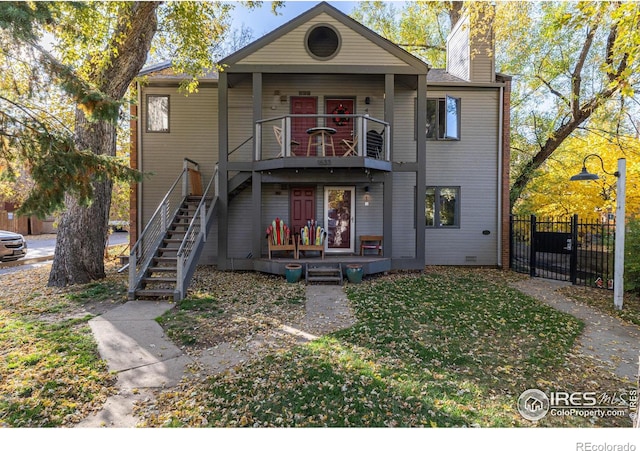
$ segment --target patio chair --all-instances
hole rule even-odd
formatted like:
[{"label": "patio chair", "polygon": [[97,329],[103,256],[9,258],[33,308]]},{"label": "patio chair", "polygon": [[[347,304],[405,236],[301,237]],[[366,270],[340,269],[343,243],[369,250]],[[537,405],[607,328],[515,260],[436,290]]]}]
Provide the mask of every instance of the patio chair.
[{"label": "patio chair", "polygon": [[266,230],[266,236],[268,244],[268,251],[269,259],[272,259],[272,252],[277,251],[292,251],[294,259],[298,258],[297,249],[289,228],[284,222],[277,217]]},{"label": "patio chair", "polygon": [[344,157],[351,156],[357,156],[357,136],[354,136],[352,140],[344,139],[341,140],[341,146],[346,149],[345,153],[343,155]]},{"label": "patio chair", "polygon": [[384,129],[382,133],[370,129],[367,133],[367,139],[366,143],[367,153],[367,157],[378,159],[382,159],[383,153],[383,144],[384,142],[383,137]]},{"label": "patio chair", "polygon": [[307,226],[301,228],[300,233],[297,234],[297,247],[298,259],[300,255],[300,251],[314,251],[319,252],[322,259],[325,257],[325,241],[327,234],[324,228],[318,225],[316,221],[312,220],[308,221]]},{"label": "patio chair", "polygon": [[[280,150],[276,158],[278,158],[283,157],[282,146],[282,131],[281,127],[275,126],[273,126],[274,134],[276,138],[277,143],[278,143]],[[292,139],[291,142],[291,146],[299,146],[300,144],[299,142]],[[295,155],[294,151],[291,155]]]}]

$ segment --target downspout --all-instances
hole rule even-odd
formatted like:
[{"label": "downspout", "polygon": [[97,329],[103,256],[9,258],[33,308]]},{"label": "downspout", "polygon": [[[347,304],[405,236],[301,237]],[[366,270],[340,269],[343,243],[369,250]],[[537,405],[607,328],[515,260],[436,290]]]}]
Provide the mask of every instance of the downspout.
[{"label": "downspout", "polygon": [[504,86],[500,86],[499,102],[498,147],[497,194],[497,263],[498,267],[502,267],[502,238],[503,234],[502,209],[503,205],[502,193],[504,181],[503,180],[503,155],[504,111]]}]

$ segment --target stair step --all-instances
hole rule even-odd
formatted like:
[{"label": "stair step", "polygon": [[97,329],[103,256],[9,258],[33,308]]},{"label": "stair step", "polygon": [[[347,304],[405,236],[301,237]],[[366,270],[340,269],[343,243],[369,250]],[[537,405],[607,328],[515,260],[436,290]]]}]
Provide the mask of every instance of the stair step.
[{"label": "stair step", "polygon": [[342,277],[334,276],[311,276],[311,275],[306,279],[311,282],[316,281],[333,281],[340,282],[342,281]]},{"label": "stair step", "polygon": [[151,283],[155,282],[160,283],[176,283],[178,278],[174,277],[146,277],[142,279],[145,283]]},{"label": "stair step", "polygon": [[339,268],[327,267],[310,267],[308,270],[309,273],[341,273],[341,271]]},{"label": "stair step", "polygon": [[162,257],[156,256],[158,257],[153,257],[153,259],[152,260],[157,263],[166,263],[170,262],[173,263],[177,263],[177,257]]},{"label": "stair step", "polygon": [[174,243],[180,243],[184,240],[180,239],[165,238],[164,240],[163,238],[163,243],[167,244]]},{"label": "stair step", "polygon": [[308,265],[306,269],[305,278],[306,283],[315,282],[336,282],[341,286],[343,282],[342,266],[339,264],[336,266],[329,266],[325,265],[321,266],[312,266]]},{"label": "stair step", "polygon": [[152,289],[150,290],[145,289],[141,290],[135,290],[135,297],[138,298],[143,297],[160,298],[173,297],[175,290],[171,289]]},{"label": "stair step", "polygon": [[175,266],[173,267],[169,267],[155,266],[153,267],[149,267],[148,271],[153,273],[157,273],[164,272],[162,273],[172,272],[176,272],[177,270]]}]

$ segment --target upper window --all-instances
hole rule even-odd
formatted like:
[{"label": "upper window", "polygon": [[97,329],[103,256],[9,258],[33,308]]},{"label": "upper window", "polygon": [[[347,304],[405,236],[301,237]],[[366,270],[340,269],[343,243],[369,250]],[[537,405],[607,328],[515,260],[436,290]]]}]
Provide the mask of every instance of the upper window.
[{"label": "upper window", "polygon": [[317,25],[309,30],[305,38],[305,43],[307,50],[314,58],[322,60],[328,60],[335,56],[340,48],[341,42],[340,36],[335,28],[324,23],[323,25]]},{"label": "upper window", "polygon": [[460,99],[454,97],[446,96],[445,98],[433,99],[427,99],[427,139],[438,140],[460,140],[460,120],[461,114],[460,103]]},{"label": "upper window", "polygon": [[425,206],[425,225],[428,227],[455,228],[460,226],[460,187],[427,187],[426,191]]},{"label": "upper window", "polygon": [[169,133],[169,95],[147,95],[146,99],[147,101],[147,132],[152,132]]}]

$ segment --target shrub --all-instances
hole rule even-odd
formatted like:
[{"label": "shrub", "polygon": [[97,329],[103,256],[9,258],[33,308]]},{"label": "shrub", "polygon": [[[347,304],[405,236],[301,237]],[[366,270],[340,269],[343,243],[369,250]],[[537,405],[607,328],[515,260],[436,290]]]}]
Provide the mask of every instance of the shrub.
[{"label": "shrub", "polygon": [[640,292],[640,219],[634,218],[628,222],[625,237],[625,289],[628,291]]}]

